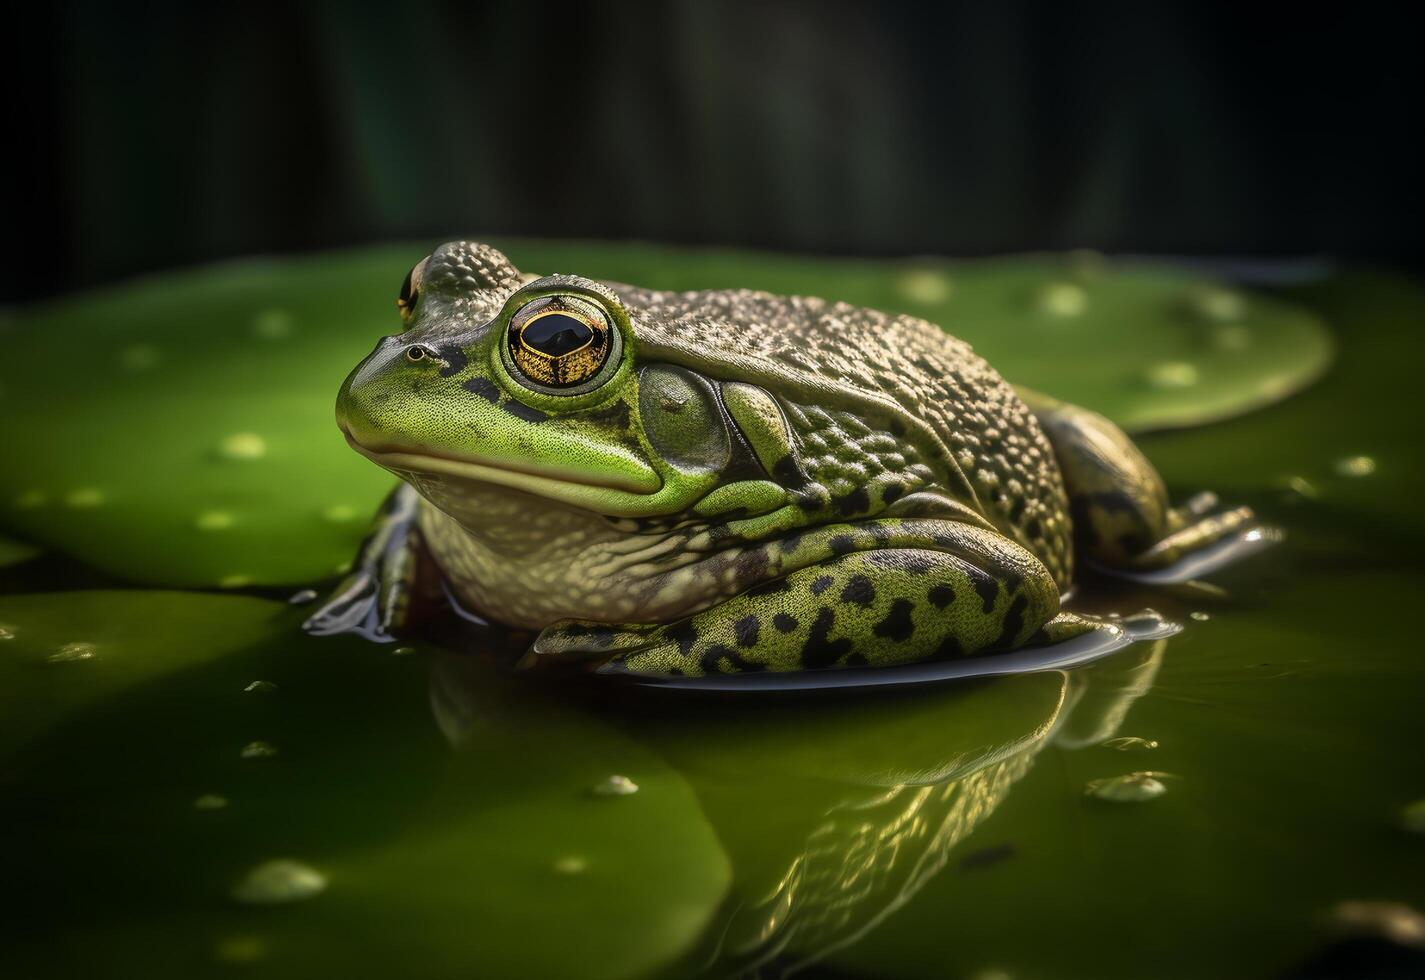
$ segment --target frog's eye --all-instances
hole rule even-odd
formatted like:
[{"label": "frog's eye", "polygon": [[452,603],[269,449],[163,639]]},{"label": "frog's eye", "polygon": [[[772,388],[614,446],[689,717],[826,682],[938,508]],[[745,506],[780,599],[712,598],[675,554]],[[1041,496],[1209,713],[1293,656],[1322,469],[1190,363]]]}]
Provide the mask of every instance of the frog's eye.
[{"label": "frog's eye", "polygon": [[403,322],[408,325],[414,314],[415,308],[419,298],[423,271],[429,258],[420,261],[408,272],[403,282],[396,304]]},{"label": "frog's eye", "polygon": [[518,371],[529,381],[548,388],[565,389],[581,385],[593,378],[608,360],[613,344],[614,330],[605,312],[592,302],[574,296],[550,296],[534,300],[516,311],[509,321],[508,338],[510,357]]}]

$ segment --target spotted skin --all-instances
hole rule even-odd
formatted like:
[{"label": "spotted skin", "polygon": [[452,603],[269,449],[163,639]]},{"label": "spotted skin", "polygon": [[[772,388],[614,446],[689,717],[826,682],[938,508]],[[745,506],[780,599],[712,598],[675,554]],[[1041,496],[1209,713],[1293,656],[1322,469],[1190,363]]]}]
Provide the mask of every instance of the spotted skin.
[{"label": "spotted skin", "polygon": [[[538,632],[535,654],[623,671],[684,674],[882,665],[1003,650],[1112,627],[1059,612],[1059,596],[1073,585],[1077,551],[1102,566],[1156,568],[1212,544],[1251,518],[1240,510],[1214,515],[1170,508],[1160,478],[1127,438],[1100,417],[1011,387],[965,344],[922,320],[816,299],[741,290],[665,292],[562,275],[527,277],[489,245],[453,241],[414,268],[402,298],[403,331],[383,339],[345,381],[338,398],[338,421],[351,446],[406,482],[399,509],[382,514],[350,577],[307,624],[314,633],[359,629],[387,638],[416,619],[415,569],[434,566],[454,599],[490,620]],[[550,301],[587,310],[600,345],[542,377],[561,379],[558,391],[525,374],[513,352],[522,310]]]},{"label": "spotted skin", "polygon": [[[909,663],[933,657],[962,656],[1020,646],[1058,613],[1059,593],[1046,568],[1024,548],[989,532],[947,522],[904,522],[887,534],[887,529],[853,528],[834,533],[823,545],[832,552],[832,542],[870,547],[829,556],[673,624],[613,628],[589,621],[569,621],[548,627],[537,639],[533,650],[542,656],[603,661],[602,671],[689,676],[759,670],[779,671]],[[875,547],[884,540],[924,543],[922,547]]]}]

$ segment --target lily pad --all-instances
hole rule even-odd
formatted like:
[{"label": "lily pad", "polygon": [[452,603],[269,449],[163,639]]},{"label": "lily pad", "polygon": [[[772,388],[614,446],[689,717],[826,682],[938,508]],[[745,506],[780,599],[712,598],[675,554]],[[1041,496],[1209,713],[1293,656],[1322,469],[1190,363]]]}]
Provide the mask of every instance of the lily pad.
[{"label": "lily pad", "polygon": [[[116,592],[74,593],[0,599],[0,617],[15,633],[1,648],[6,696],[0,814],[23,815],[26,846],[7,866],[7,887],[28,897],[5,957],[21,973],[40,975],[205,975],[214,960],[262,960],[265,974],[278,977],[407,975],[442,977],[643,976],[673,961],[700,937],[728,888],[728,862],[689,785],[658,756],[588,714],[462,657],[452,666],[479,695],[454,712],[443,700],[426,655],[396,657],[361,641],[307,638],[297,627],[301,613],[280,603],[241,597]],[[50,663],[48,653],[78,636],[86,637],[97,653],[84,662]],[[589,792],[612,773],[627,774],[639,792],[615,798]],[[242,759],[240,749],[258,737],[281,750],[260,762]],[[244,690],[255,676],[276,687],[259,697]]]},{"label": "lily pad", "polygon": [[[8,465],[0,466],[0,522],[128,580],[176,586],[300,583],[329,577],[348,559],[391,478],[349,450],[331,421],[339,382],[380,336],[399,326],[392,301],[401,277],[429,243],[375,247],[310,257],[236,261],[154,277],[30,308],[11,318],[4,329],[7,352],[0,378],[0,433]],[[745,287],[824,296],[928,317],[975,344],[1010,380],[1094,407],[1133,429],[1190,424],[1237,413],[1279,398],[1314,378],[1331,359],[1330,337],[1316,318],[1280,301],[1233,291],[1168,266],[1049,255],[962,262],[822,260],[731,251],[680,250],[645,245],[498,241],[523,270],[566,271],[666,288]]]}]

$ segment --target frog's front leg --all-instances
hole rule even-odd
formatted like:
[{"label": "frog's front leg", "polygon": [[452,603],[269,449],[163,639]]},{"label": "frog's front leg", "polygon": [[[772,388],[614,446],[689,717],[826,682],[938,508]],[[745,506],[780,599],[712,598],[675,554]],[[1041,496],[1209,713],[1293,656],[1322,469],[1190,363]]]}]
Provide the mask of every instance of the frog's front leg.
[{"label": "frog's front leg", "polygon": [[939,522],[936,546],[883,548],[849,553],[793,571],[673,624],[615,625],[566,620],[543,630],[534,644],[535,656],[599,660],[601,671],[659,675],[682,675],[761,670],[782,671],[851,666],[882,666],[1014,648],[1037,636],[1050,621],[1056,640],[1094,628],[1094,624],[1068,617],[1057,617],[1060,596],[1046,568],[1028,550],[990,531],[951,522]]},{"label": "frog's front leg", "polygon": [[414,601],[422,592],[421,586],[428,582],[431,561],[417,524],[420,497],[413,488],[403,482],[386,498],[360,548],[352,570],[304,624],[304,630],[315,635],[354,633],[379,642],[394,641],[393,632],[408,624]]}]

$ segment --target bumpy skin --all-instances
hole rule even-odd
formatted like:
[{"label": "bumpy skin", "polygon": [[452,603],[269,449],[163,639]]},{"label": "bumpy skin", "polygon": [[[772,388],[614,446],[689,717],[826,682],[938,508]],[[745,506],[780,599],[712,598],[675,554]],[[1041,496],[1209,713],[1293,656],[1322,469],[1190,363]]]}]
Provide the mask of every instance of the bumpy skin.
[{"label": "bumpy skin", "polygon": [[[350,579],[307,625],[316,633],[361,628],[379,639],[403,624],[422,554],[433,559],[455,600],[486,618],[541,631],[533,650],[543,656],[591,660],[602,669],[664,674],[885,664],[1003,649],[1107,626],[1059,614],[1059,596],[1074,575],[1073,507],[1091,558],[1105,566],[1150,567],[1229,535],[1246,517],[1234,511],[1209,526],[1169,507],[1159,478],[1123,434],[1099,417],[1026,392],[1034,408],[965,344],[924,321],[821,300],[741,290],[669,293],[557,275],[528,281],[496,250],[473,242],[444,244],[413,271],[403,308],[408,329],[384,340],[347,380],[338,399],[338,421],[353,447],[406,481],[421,498],[399,491],[363,552]],[[601,313],[609,355],[582,384],[554,391],[521,370],[520,324],[549,302]]]}]

